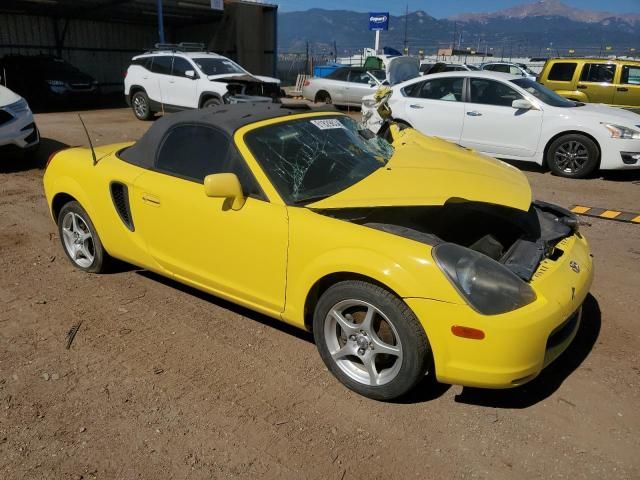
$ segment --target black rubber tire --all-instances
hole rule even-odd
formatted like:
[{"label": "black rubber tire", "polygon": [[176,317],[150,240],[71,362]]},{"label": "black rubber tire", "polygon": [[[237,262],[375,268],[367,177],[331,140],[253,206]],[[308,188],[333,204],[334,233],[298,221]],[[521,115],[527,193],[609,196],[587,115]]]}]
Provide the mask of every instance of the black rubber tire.
[{"label": "black rubber tire", "polygon": [[331,96],[328,92],[324,91],[320,91],[316,94],[315,103],[323,103],[328,105],[332,105],[332,100]]},{"label": "black rubber tire", "polygon": [[[57,219],[58,231],[63,250],[75,268],[92,273],[103,273],[107,271],[112,262],[112,259],[105,250],[102,244],[98,234],[89,216],[82,206],[76,201],[70,201],[63,206],[60,211]],[[72,212],[82,217],[83,220],[89,229],[92,236],[94,248],[94,259],[92,264],[86,268],[79,265],[72,259],[64,244],[62,228],[63,220],[65,216],[68,212]]]},{"label": "black rubber tire", "polygon": [[[149,99],[145,91],[140,90],[131,95],[131,105],[133,112],[137,119],[144,121],[150,120],[154,116],[154,112],[151,110],[150,103]],[[144,110],[144,113],[139,113],[134,106],[136,101],[143,102],[146,107]]]},{"label": "black rubber tire", "polygon": [[[409,307],[396,295],[380,286],[363,281],[351,280],[336,283],[323,293],[316,306],[313,319],[313,329],[316,346],[326,366],[340,382],[350,389],[366,397],[377,400],[388,401],[398,398],[412,390],[431,368],[433,362],[429,343],[425,331]],[[330,309],[339,302],[348,299],[359,299],[374,305],[383,312],[393,322],[402,343],[403,355],[401,368],[396,377],[388,383],[380,386],[371,386],[356,381],[345,374],[332,358],[324,337],[324,323]]]},{"label": "black rubber tire", "polygon": [[[596,143],[590,138],[584,135],[578,134],[567,134],[559,137],[550,144],[546,156],[546,164],[553,174],[563,177],[577,179],[587,177],[598,168],[599,162],[599,149]],[[555,160],[555,154],[560,147],[568,142],[577,142],[585,147],[587,152],[588,158],[582,167],[572,172],[567,171],[558,166]]]},{"label": "black rubber tire", "polygon": [[222,105],[222,101],[215,97],[213,97],[208,99],[203,103],[202,108],[208,108],[217,106]]}]

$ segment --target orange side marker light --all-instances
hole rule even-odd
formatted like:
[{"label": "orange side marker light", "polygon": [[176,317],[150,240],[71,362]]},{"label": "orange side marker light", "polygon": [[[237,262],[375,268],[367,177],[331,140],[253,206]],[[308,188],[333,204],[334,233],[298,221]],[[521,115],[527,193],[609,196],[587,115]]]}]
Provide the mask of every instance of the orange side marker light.
[{"label": "orange side marker light", "polygon": [[485,333],[481,330],[469,327],[462,326],[458,325],[451,326],[452,333],[456,336],[464,338],[472,339],[477,340],[481,340],[485,338]]}]

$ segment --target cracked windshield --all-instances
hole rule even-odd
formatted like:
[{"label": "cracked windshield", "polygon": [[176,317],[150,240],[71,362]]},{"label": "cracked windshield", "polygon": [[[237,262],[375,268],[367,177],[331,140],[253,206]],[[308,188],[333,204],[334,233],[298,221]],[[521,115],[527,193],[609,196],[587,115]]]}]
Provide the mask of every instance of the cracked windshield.
[{"label": "cracked windshield", "polygon": [[393,149],[389,143],[373,134],[368,130],[362,130],[352,118],[342,116],[308,118],[277,124],[257,129],[247,134],[246,141],[253,154],[284,200],[290,204],[306,204],[335,194],[358,182],[386,164],[393,153]]}]

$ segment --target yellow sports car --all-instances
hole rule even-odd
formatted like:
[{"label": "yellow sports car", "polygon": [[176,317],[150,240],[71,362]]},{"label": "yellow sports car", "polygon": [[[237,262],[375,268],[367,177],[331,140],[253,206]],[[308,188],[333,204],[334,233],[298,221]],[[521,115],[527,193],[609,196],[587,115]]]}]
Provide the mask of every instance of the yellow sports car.
[{"label": "yellow sports car", "polygon": [[526,177],[513,167],[439,139],[427,137],[414,130],[391,127],[391,143],[363,129],[349,116],[333,111],[312,111],[277,105],[235,105],[180,113],[160,118],[138,142],[90,149],[73,147],[51,157],[43,179],[46,196],[65,251],[75,266],[89,272],[102,272],[112,257],[137,265],[313,332],[322,359],[339,381],[362,395],[386,401],[407,393],[428,373],[445,383],[505,389],[526,383],[566,349],[579,329],[581,305],[591,285],[593,270],[588,246],[572,213],[550,204],[533,202]]}]

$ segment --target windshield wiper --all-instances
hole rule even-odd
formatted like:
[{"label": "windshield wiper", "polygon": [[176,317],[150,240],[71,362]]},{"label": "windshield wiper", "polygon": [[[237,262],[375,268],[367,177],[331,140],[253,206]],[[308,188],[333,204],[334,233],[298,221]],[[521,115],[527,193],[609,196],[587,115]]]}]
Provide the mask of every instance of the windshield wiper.
[{"label": "windshield wiper", "polygon": [[329,197],[333,195],[329,194],[325,194],[323,195],[311,196],[300,199],[293,202],[293,205],[304,205],[309,203],[313,203]]}]

